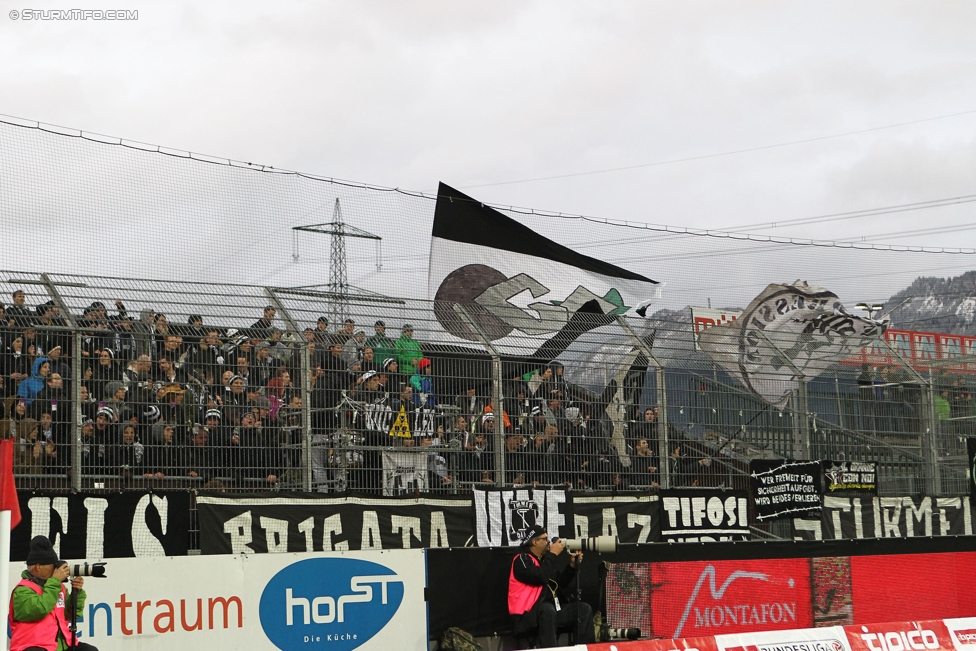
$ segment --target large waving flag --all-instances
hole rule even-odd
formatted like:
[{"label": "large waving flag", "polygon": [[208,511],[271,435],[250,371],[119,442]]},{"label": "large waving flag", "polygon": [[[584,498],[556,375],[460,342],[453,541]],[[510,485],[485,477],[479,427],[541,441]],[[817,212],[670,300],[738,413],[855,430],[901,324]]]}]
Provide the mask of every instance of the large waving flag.
[{"label": "large waving flag", "polygon": [[[442,183],[439,187],[432,233],[429,273],[429,298],[434,299],[438,321],[451,335],[475,342],[485,335],[497,347],[515,354],[526,354],[525,346],[532,340],[539,349],[538,355],[554,357],[583,332],[607,324],[621,314],[636,313],[643,316],[648,304],[660,295],[660,283],[642,275],[572,250],[539,234],[515,220]],[[459,314],[458,305],[464,306],[465,317]],[[471,320],[480,333],[473,331]]]},{"label": "large waving flag", "polygon": [[851,356],[883,335],[889,324],[889,319],[875,320],[849,314],[835,293],[799,280],[792,284],[771,284],[756,297],[735,321],[707,329],[699,335],[699,346],[714,361],[739,380],[751,391],[779,409],[785,408],[792,392],[799,387],[799,382],[812,380],[832,365]]}]

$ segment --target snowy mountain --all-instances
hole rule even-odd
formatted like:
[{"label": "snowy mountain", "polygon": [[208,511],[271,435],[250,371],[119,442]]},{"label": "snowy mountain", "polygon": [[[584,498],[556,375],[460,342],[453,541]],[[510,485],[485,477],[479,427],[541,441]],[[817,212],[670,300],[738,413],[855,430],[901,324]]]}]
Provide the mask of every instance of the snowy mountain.
[{"label": "snowy mountain", "polygon": [[953,278],[919,277],[908,287],[892,296],[885,304],[888,309],[897,306],[891,313],[892,327],[905,329],[976,336],[976,271],[971,271]]}]

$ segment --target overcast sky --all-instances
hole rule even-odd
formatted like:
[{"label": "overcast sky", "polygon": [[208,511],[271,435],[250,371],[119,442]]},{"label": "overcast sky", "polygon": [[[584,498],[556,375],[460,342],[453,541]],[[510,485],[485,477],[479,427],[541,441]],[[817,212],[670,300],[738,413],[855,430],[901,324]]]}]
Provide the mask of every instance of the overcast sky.
[{"label": "overcast sky", "polygon": [[[701,228],[724,228],[976,194],[976,4],[965,2],[520,2],[126,2],[84,7],[138,9],[138,21],[121,22],[12,20],[7,11],[79,6],[47,0],[41,5],[6,2],[0,25],[0,113],[187,150],[375,184],[434,192],[441,180],[486,201],[642,222]],[[794,228],[747,229],[755,233],[949,247],[976,247],[976,229],[904,238],[893,235],[917,229],[974,224],[972,203]],[[810,139],[816,141],[621,171],[520,183],[509,182],[693,158]],[[976,256],[953,256],[919,262],[928,274],[949,276],[974,267]]]}]

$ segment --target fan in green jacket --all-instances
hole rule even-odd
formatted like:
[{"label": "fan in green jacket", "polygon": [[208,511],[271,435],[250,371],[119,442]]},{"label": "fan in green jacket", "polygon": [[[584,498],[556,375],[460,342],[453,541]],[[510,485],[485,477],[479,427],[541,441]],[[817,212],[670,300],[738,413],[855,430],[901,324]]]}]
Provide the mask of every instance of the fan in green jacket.
[{"label": "fan in green jacket", "polygon": [[948,399],[949,391],[943,391],[941,395],[935,396],[934,401],[934,405],[937,416],[939,420],[948,420],[951,415],[951,406]]},{"label": "fan in green jacket", "polygon": [[416,363],[424,357],[419,343],[413,337],[413,326],[410,324],[404,324],[401,330],[401,336],[395,343],[396,358],[398,362],[400,374],[409,375],[413,375],[417,373]]},{"label": "fan in green jacket", "polygon": [[374,355],[374,359],[380,366],[388,359],[395,358],[395,342],[385,335],[385,323],[381,320],[377,320],[374,325],[375,333],[366,340],[365,346],[373,349]]}]

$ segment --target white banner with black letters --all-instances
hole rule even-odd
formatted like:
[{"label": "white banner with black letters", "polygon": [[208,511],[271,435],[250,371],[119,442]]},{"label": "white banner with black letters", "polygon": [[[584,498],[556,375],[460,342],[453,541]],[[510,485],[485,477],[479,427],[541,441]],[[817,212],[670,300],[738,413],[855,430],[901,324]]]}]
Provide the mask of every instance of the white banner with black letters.
[{"label": "white banner with black letters", "polygon": [[575,524],[572,492],[562,489],[546,489],[524,488],[520,489],[493,489],[489,490],[475,489],[473,493],[474,507],[475,541],[478,547],[515,547],[521,545],[527,531],[534,525],[540,525],[545,528],[551,537],[570,538],[575,536]]},{"label": "white banner with black letters", "polygon": [[841,497],[825,495],[820,519],[795,518],[793,522],[794,540],[816,540],[968,535],[973,533],[970,501],[965,497]]},{"label": "white banner with black letters", "polygon": [[661,507],[661,542],[704,542],[749,540],[750,536],[748,517],[748,500],[746,491],[711,489],[672,489],[660,491]]},{"label": "white banner with black letters", "polygon": [[283,493],[270,496],[266,493],[231,495],[220,493],[203,493],[197,499],[200,529],[200,545],[202,554],[361,550],[466,546],[473,534],[470,499],[351,497],[334,497],[313,493]]}]

